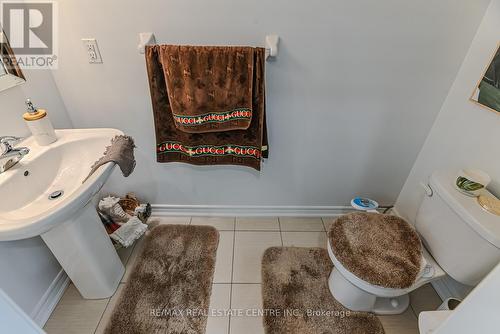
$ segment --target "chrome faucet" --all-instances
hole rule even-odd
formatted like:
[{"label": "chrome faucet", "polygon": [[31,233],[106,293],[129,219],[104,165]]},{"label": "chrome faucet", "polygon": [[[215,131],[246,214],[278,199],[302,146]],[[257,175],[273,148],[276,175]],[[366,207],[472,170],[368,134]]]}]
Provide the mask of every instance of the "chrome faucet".
[{"label": "chrome faucet", "polygon": [[9,169],[15,165],[25,156],[29,153],[29,148],[25,147],[15,148],[12,146],[23,138],[12,136],[0,136],[0,173],[2,173]]}]

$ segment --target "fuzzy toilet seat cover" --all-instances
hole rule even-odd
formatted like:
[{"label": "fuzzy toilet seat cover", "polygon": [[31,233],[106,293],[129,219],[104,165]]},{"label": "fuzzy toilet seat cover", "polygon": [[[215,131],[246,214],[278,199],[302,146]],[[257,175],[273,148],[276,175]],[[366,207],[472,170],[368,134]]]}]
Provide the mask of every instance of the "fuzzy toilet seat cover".
[{"label": "fuzzy toilet seat cover", "polygon": [[404,289],[412,286],[418,277],[421,270],[422,260],[422,246],[420,238],[414,228],[404,220],[397,216],[363,212],[354,212],[337,218],[332,225],[328,233],[330,244],[334,255],[343,266],[357,277],[371,284],[387,288]]}]

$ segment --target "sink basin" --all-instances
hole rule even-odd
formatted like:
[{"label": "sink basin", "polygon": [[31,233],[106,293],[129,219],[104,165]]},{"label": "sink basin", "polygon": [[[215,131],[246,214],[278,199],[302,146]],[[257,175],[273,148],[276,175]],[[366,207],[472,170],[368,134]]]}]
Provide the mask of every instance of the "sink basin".
[{"label": "sink basin", "polygon": [[27,146],[31,151],[18,164],[0,175],[0,241],[9,241],[41,236],[47,245],[85,298],[107,298],[113,293],[123,274],[124,269],[91,201],[107,180],[115,167],[115,163],[109,163],[102,166],[88,179],[83,183],[95,161],[100,158],[113,137],[124,133],[115,129],[70,129],[56,131],[57,141],[47,146],[39,146],[33,137],[29,137],[16,146]]},{"label": "sink basin", "polygon": [[[77,129],[73,130],[57,130],[58,141],[48,146],[39,146],[32,136],[17,145],[30,148],[30,153],[15,166],[0,175],[0,236],[0,241],[23,239],[33,237],[49,231],[53,227],[74,215],[77,210],[85,206],[100,189],[113,171],[115,164],[110,163],[101,167],[83,185],[82,182],[88,174],[93,163],[100,158],[114,136],[124,134],[120,131],[115,129]],[[55,199],[49,199],[50,194],[62,190],[62,195]]]}]

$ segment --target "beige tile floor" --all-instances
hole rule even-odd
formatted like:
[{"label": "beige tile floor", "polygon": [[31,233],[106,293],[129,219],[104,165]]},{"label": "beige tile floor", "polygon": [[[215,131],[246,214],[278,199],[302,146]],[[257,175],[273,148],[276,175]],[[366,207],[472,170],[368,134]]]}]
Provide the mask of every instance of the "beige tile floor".
[{"label": "beige tile floor", "polygon": [[[245,309],[261,307],[261,286],[260,259],[265,249],[272,246],[326,247],[326,231],[332,218],[292,218],[288,217],[250,218],[236,218],[172,217],[160,219],[163,224],[177,224],[212,225],[220,231],[220,238],[210,307],[214,309]],[[141,239],[134,247],[118,252],[126,267],[126,272],[115,295],[109,299],[99,300],[83,300],[75,287],[70,285],[44,328],[50,334],[85,334],[102,333],[118,297],[128,279],[132,267],[143,244]],[[411,293],[411,307],[402,315],[380,317],[387,334],[418,334],[417,317],[421,311],[435,309],[442,302],[429,284]],[[263,334],[262,317],[226,316],[224,317],[209,317],[206,334]]]}]

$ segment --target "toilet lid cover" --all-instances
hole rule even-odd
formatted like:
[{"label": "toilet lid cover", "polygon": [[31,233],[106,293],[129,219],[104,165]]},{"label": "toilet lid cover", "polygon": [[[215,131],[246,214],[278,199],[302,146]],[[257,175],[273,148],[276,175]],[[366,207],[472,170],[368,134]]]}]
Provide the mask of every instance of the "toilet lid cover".
[{"label": "toilet lid cover", "polygon": [[422,246],[420,238],[414,228],[404,220],[395,216],[364,212],[356,212],[338,217],[329,229],[328,236],[333,253],[338,261],[348,270],[359,278],[371,284],[387,288],[404,289],[412,286],[418,277],[421,270],[422,260]]}]

